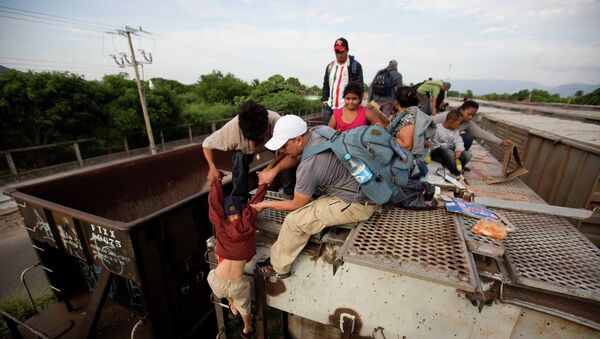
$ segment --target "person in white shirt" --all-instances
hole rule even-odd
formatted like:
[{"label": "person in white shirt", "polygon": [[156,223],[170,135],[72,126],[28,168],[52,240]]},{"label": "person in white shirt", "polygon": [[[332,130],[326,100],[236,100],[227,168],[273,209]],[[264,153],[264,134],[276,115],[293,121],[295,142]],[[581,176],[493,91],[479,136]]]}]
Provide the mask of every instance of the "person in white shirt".
[{"label": "person in white shirt", "polygon": [[347,39],[341,37],[334,42],[334,50],[336,59],[327,65],[324,78],[322,95],[323,105],[323,124],[328,125],[334,109],[342,108],[344,105],[343,93],[346,86],[349,82],[357,82],[364,86],[362,67],[358,61],[353,56],[349,55],[349,48]]}]

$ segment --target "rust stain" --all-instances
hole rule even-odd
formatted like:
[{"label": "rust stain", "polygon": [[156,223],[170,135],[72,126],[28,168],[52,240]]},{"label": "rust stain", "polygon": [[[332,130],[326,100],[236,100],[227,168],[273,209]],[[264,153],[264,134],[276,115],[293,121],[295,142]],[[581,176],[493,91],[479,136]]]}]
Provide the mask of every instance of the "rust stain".
[{"label": "rust stain", "polygon": [[280,295],[286,291],[286,287],[283,281],[278,279],[274,282],[272,282],[268,280],[266,282],[266,287],[265,285],[267,295],[275,297]]},{"label": "rust stain", "polygon": [[323,253],[321,257],[322,257],[324,262],[333,265],[337,256],[337,250],[334,246],[327,244]]},{"label": "rust stain", "polygon": [[373,336],[359,336],[360,331],[363,325],[362,320],[359,314],[355,310],[348,308],[337,308],[334,313],[329,315],[329,324],[334,327],[339,328],[340,324],[340,318],[343,313],[349,314],[355,317],[354,333],[350,338],[357,339],[373,339]]}]

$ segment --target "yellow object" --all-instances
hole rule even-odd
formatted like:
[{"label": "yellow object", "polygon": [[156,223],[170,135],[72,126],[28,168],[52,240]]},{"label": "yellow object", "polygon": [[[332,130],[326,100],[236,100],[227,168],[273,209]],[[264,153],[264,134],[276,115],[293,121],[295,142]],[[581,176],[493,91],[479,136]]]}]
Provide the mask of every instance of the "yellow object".
[{"label": "yellow object", "polygon": [[429,152],[427,152],[427,153],[424,160],[425,160],[426,165],[427,164],[431,163],[431,156]]},{"label": "yellow object", "polygon": [[462,165],[459,159],[456,159],[456,166],[459,172],[462,172]]}]

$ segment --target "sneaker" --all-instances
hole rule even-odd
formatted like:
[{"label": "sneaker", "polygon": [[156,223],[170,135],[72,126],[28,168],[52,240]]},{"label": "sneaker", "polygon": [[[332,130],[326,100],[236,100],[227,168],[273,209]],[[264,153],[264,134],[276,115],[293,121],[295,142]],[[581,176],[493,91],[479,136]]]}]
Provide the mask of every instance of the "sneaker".
[{"label": "sneaker", "polygon": [[469,172],[470,170],[471,172],[471,168],[466,166],[463,166],[463,171]]},{"label": "sneaker", "polygon": [[290,276],[290,272],[284,273],[279,273],[275,271],[270,262],[270,259],[267,259],[263,262],[256,263],[259,268],[259,273],[265,277],[267,278],[284,279],[289,277]]}]

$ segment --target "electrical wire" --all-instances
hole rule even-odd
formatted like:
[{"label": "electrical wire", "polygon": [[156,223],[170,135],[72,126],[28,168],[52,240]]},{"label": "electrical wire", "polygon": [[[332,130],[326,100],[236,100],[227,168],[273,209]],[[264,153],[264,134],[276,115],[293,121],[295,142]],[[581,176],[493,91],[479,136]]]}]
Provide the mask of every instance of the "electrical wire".
[{"label": "electrical wire", "polygon": [[40,20],[31,20],[26,18],[22,18],[3,15],[0,14],[0,17],[9,19],[14,20],[27,22],[39,24],[44,24],[57,27],[63,28],[67,28],[85,31],[96,32],[96,33],[100,32],[104,32],[100,30],[99,30],[82,27],[79,27],[75,25],[66,25],[57,23],[38,21]]},{"label": "electrical wire", "polygon": [[15,11],[19,12],[28,13],[54,18],[65,20],[82,23],[95,26],[101,27],[104,29],[114,29],[114,27],[110,25],[105,24],[91,21],[72,18],[45,13],[28,10],[21,9],[5,6],[0,6],[0,8],[7,10]]}]

